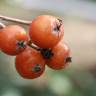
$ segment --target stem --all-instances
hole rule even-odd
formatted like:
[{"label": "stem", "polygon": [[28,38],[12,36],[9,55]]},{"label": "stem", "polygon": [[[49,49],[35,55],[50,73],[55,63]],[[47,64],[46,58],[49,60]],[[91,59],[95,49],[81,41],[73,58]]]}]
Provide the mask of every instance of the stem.
[{"label": "stem", "polygon": [[28,46],[30,46],[30,47],[38,51],[42,50],[41,49],[35,46],[33,46],[32,44]]},{"label": "stem", "polygon": [[5,28],[6,27],[1,21],[0,24],[0,29]]},{"label": "stem", "polygon": [[30,21],[29,21],[18,19],[5,16],[1,15],[0,14],[0,19],[7,21],[18,23],[26,25],[28,25],[32,22]]},{"label": "stem", "polygon": [[[13,22],[23,24],[28,25],[32,22],[31,21],[21,20],[22,19],[13,18],[1,15],[0,14],[0,19],[3,20]],[[26,44],[29,46],[34,49],[38,51],[40,51],[40,48],[39,48],[35,46],[33,46],[31,41],[30,41]],[[4,28],[6,26],[4,24],[0,22],[0,28]]]},{"label": "stem", "polygon": [[28,46],[38,51],[42,50],[40,48],[33,45],[32,46],[32,41],[30,39],[27,43]]},{"label": "stem", "polygon": [[[8,17],[6,16],[0,15],[0,19],[3,20],[13,22],[22,24],[27,25],[28,25],[33,21],[28,21],[15,18]],[[32,45],[32,41],[30,39],[27,43],[27,45],[34,49],[38,51],[42,50],[41,49],[37,47]],[[0,29],[6,27],[4,24],[0,22]],[[22,42],[19,43],[22,44]]]}]

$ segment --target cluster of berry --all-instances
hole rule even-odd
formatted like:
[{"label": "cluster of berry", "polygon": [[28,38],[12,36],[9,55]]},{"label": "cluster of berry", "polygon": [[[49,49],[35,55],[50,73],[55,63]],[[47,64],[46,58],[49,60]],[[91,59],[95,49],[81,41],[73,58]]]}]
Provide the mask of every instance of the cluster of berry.
[{"label": "cluster of berry", "polygon": [[17,25],[10,25],[3,27],[5,28],[0,29],[0,50],[5,53],[9,55],[14,56],[16,55],[15,65],[18,72],[21,76],[25,78],[30,79],[36,78],[42,75],[45,69],[45,65],[47,65],[51,68],[57,70],[63,69],[67,63],[71,61],[70,52],[69,48],[65,43],[63,44],[60,42],[64,34],[64,27],[62,23],[62,20],[56,18],[56,17],[48,15],[42,15],[37,17],[31,22],[31,23],[29,27],[29,31],[27,34],[25,31],[21,26]]}]

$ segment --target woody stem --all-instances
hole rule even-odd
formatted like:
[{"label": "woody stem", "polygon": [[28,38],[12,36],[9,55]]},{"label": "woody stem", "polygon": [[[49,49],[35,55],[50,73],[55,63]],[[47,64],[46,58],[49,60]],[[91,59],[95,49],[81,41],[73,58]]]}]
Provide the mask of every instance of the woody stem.
[{"label": "woody stem", "polygon": [[[29,25],[32,21],[23,20],[15,18],[5,16],[1,15],[0,14],[0,19],[3,20],[12,22],[21,24],[25,25]],[[38,51],[40,51],[42,49],[37,47],[33,45],[32,46],[32,41],[31,40],[27,42],[27,45],[32,48]],[[0,22],[0,28],[4,28],[6,26],[4,24]]]},{"label": "woody stem", "polygon": [[23,20],[15,18],[5,16],[1,15],[0,14],[0,19],[3,20],[13,22],[22,24],[27,25],[28,25],[32,22],[31,21]]}]

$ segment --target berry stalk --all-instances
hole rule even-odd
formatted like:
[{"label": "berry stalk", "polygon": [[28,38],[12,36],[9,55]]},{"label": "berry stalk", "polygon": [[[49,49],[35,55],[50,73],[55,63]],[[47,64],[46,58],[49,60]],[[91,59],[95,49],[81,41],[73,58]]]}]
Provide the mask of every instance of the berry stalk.
[{"label": "berry stalk", "polygon": [[5,26],[1,21],[0,24],[0,29],[4,28]]},{"label": "berry stalk", "polygon": [[27,41],[27,45],[32,48],[38,51],[42,50],[40,49],[42,48],[35,47],[37,46],[32,45],[32,41],[30,44],[30,40],[28,43]]}]

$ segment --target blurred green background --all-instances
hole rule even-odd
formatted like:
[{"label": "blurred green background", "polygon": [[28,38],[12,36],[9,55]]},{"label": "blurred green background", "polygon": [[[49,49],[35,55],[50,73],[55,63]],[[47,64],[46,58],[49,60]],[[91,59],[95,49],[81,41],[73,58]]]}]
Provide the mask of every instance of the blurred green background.
[{"label": "blurred green background", "polygon": [[[65,35],[63,40],[61,41],[63,42],[67,42],[71,49],[72,61],[64,70],[56,71],[52,70],[47,67],[45,72],[40,78],[32,80],[22,79],[24,78],[20,77],[15,68],[14,61],[15,57],[12,57],[0,52],[0,96],[96,96],[96,4],[95,0],[44,0],[0,0],[0,14],[11,17],[13,17],[26,20],[31,20],[34,18],[39,15],[46,14],[53,15],[62,18],[64,23],[65,31]],[[22,25],[28,32],[28,25],[27,27]],[[12,24],[9,22],[1,21],[7,24]]]}]

